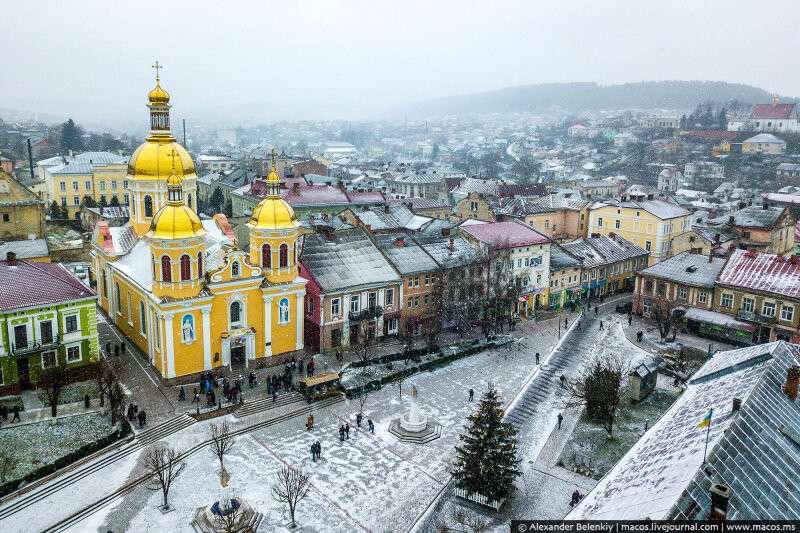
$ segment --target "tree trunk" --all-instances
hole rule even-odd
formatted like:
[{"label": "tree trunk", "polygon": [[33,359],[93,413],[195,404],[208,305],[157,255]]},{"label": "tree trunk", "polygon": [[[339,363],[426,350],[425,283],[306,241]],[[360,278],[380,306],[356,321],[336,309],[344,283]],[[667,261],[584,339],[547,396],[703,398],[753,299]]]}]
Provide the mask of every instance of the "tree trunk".
[{"label": "tree trunk", "polygon": [[51,404],[51,416],[54,418],[56,418],[57,414],[57,399],[54,399]]},{"label": "tree trunk", "polygon": [[290,503],[289,507],[290,509],[290,514],[292,523],[291,524],[291,528],[295,528],[296,527],[295,516],[295,506]]},{"label": "tree trunk", "polygon": [[168,502],[168,492],[165,488],[165,490],[162,490],[163,494],[163,509],[165,510],[169,509]]}]

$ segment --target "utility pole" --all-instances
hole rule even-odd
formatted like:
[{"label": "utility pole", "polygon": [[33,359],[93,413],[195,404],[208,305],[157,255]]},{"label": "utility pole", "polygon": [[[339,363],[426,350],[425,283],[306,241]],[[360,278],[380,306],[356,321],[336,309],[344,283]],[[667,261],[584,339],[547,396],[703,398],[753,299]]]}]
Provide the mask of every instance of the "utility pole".
[{"label": "utility pole", "polygon": [[183,140],[183,146],[188,150],[187,142],[186,141],[186,120],[182,119]]}]

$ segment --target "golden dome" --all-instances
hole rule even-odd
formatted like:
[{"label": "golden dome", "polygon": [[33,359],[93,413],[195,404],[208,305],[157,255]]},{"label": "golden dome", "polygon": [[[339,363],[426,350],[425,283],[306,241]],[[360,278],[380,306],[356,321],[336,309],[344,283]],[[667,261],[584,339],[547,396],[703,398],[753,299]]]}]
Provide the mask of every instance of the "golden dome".
[{"label": "golden dome", "polygon": [[198,216],[193,210],[184,204],[167,203],[156,213],[151,222],[150,231],[145,235],[150,238],[167,240],[182,239],[201,236],[206,233]]},{"label": "golden dome", "polygon": [[292,229],[300,226],[292,207],[287,204],[283,199],[270,196],[262,200],[254,209],[248,223],[249,227],[255,229]]},{"label": "golden dome", "polygon": [[148,94],[148,99],[151,104],[164,104],[168,103],[170,99],[170,95],[161,87],[159,82],[157,81],[156,85]]},{"label": "golden dome", "polygon": [[131,179],[150,180],[169,177],[173,172],[172,158],[171,156],[173,149],[178,156],[175,167],[175,171],[181,178],[196,178],[194,164],[190,155],[183,147],[172,138],[161,140],[149,138],[130,156],[128,167],[128,173]]}]

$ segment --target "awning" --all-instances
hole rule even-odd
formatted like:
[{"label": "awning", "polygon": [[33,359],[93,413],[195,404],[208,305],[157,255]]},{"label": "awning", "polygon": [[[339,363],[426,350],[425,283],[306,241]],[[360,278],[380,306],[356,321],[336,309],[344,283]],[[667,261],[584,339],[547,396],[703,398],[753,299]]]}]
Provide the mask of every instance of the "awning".
[{"label": "awning", "polygon": [[722,326],[731,329],[744,330],[752,333],[757,329],[757,325],[744,322],[737,320],[730,316],[725,314],[712,311],[693,308],[688,308],[684,316],[687,320],[691,320]]}]

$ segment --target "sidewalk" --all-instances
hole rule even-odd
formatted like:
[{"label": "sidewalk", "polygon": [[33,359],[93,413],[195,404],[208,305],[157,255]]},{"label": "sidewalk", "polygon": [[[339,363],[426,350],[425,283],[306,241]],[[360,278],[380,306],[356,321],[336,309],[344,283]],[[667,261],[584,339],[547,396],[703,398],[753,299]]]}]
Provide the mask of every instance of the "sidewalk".
[{"label": "sidewalk", "polygon": [[[12,427],[17,427],[55,419],[51,415],[51,407],[41,407],[28,409],[26,401],[26,410],[20,412],[21,422],[11,423],[11,415],[9,415],[9,421],[2,425],[0,430]],[[82,401],[67,404],[63,404],[58,406],[56,419],[60,419],[105,410],[99,404],[99,399],[94,399],[90,401],[90,407],[87,409]]]}]

